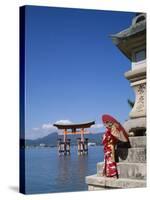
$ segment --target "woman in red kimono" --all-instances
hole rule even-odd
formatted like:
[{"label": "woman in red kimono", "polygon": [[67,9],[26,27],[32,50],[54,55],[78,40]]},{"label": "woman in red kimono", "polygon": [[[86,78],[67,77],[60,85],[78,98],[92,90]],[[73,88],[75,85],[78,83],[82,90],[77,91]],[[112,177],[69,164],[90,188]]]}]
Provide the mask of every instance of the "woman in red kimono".
[{"label": "woman in red kimono", "polygon": [[104,145],[104,163],[103,172],[103,176],[110,177],[118,178],[118,174],[117,165],[115,161],[115,147],[117,143],[119,140],[124,142],[128,142],[128,138],[127,134],[124,129],[119,122],[117,122],[114,118],[109,115],[103,115],[102,118],[104,125],[106,128],[107,129],[103,136],[102,144]]}]

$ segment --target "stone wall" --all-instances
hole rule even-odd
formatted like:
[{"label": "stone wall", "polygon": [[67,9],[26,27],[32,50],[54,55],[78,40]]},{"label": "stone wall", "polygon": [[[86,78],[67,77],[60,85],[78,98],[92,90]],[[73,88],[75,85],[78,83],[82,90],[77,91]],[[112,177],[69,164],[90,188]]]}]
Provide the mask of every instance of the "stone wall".
[{"label": "stone wall", "polygon": [[146,171],[147,173],[146,166],[146,136],[141,136],[139,137],[131,137],[129,138],[130,142],[130,146],[127,147],[123,146],[122,148],[121,144],[117,149],[117,153],[118,161],[117,166],[119,174],[119,178],[117,179],[105,177],[102,177],[102,174],[103,162],[97,163],[97,174],[91,176],[87,176],[86,178],[86,182],[88,185],[88,189],[91,190],[95,190],[123,188],[129,188],[146,187]]}]

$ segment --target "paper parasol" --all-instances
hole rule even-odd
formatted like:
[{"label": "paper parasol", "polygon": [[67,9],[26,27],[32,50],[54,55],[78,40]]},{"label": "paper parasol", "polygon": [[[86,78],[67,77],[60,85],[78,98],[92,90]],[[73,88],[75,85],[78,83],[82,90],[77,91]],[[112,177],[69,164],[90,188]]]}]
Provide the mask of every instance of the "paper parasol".
[{"label": "paper parasol", "polygon": [[113,123],[113,124],[111,128],[111,134],[119,140],[123,142],[127,142],[129,141],[127,132],[125,130],[123,127],[116,119],[109,115],[106,114],[102,116],[102,119],[103,123],[109,122]]}]

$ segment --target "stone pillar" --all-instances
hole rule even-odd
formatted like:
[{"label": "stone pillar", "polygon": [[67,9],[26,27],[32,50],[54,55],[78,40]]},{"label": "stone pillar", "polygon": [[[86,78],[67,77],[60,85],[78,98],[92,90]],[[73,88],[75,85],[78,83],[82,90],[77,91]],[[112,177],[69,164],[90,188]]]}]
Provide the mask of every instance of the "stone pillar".
[{"label": "stone pillar", "polygon": [[136,68],[129,71],[125,73],[125,77],[130,81],[130,84],[133,89],[135,93],[135,101],[134,106],[129,114],[129,120],[125,122],[124,126],[127,131],[129,134],[130,135],[145,135],[146,125],[146,63],[145,61],[145,66],[137,69]]}]

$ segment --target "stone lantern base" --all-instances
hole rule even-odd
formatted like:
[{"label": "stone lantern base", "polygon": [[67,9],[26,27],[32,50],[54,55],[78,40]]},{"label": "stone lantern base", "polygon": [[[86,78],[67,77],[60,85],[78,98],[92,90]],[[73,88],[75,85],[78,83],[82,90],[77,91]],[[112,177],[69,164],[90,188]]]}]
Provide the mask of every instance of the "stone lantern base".
[{"label": "stone lantern base", "polygon": [[146,134],[146,117],[142,117],[140,118],[130,119],[125,122],[123,126],[124,126],[125,130],[127,131],[129,136],[145,136]]},{"label": "stone lantern base", "polygon": [[138,137],[131,137],[129,138],[130,142],[130,147],[124,147],[119,146],[117,149],[118,161],[117,166],[119,173],[119,177],[118,179],[105,177],[102,177],[102,174],[103,162],[97,163],[97,174],[91,176],[87,176],[86,178],[86,182],[88,185],[88,190],[99,190],[129,188],[139,188],[146,187],[146,140],[146,136],[140,136]]}]

